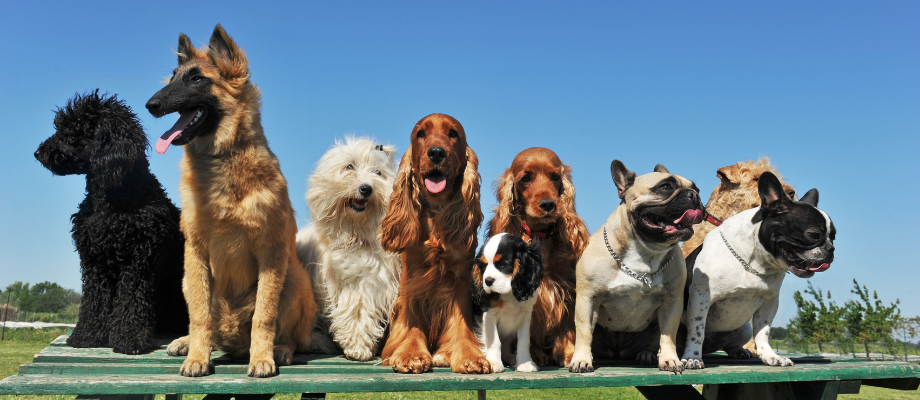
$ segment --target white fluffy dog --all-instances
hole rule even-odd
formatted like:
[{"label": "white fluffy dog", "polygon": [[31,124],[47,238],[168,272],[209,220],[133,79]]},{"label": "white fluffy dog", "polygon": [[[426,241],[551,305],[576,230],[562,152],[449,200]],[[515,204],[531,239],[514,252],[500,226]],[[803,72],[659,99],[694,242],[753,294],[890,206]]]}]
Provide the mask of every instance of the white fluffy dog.
[{"label": "white fluffy dog", "polygon": [[312,223],[297,233],[297,254],[313,278],[313,284],[321,314],[313,333],[313,350],[331,354],[340,352],[332,340],[339,345],[348,359],[365,361],[373,358],[386,328],[388,313],[398,291],[400,264],[397,254],[384,251],[377,238],[378,227],[386,212],[397,167],[394,157],[395,147],[376,144],[372,139],[347,137],[344,142],[338,141],[319,161],[313,175],[309,178],[306,199],[312,218]]}]

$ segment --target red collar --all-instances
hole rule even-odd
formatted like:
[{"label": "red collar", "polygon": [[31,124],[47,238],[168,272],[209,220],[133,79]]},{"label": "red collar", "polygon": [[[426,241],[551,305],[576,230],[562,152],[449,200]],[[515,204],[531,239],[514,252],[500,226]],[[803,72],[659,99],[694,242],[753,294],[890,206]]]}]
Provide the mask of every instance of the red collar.
[{"label": "red collar", "polygon": [[707,211],[703,210],[705,216],[705,220],[717,227],[721,225],[722,221],[716,218],[707,212]]},{"label": "red collar", "polygon": [[553,226],[548,232],[533,232],[526,223],[527,222],[522,221],[522,228],[524,233],[529,236],[544,239],[550,236],[552,236],[556,233],[555,228],[555,223]]}]

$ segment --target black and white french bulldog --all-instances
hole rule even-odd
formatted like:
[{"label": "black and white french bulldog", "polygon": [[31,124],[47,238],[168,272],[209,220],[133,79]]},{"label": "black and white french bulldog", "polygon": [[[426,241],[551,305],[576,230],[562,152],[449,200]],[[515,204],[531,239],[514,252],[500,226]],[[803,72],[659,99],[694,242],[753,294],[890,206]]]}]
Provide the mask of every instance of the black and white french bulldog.
[{"label": "black and white french bulldog", "polygon": [[679,372],[684,369],[676,353],[675,339],[683,306],[683,295],[686,273],[683,257],[678,243],[692,237],[694,224],[700,223],[703,218],[698,190],[691,180],[672,174],[662,165],[655,166],[654,172],[639,176],[629,170],[618,159],[611,163],[611,174],[621,202],[605,223],[591,238],[576,267],[576,297],[575,314],[576,336],[575,350],[569,369],[573,372],[593,372],[592,346],[597,353],[624,359],[633,359],[646,364],[657,364],[661,370]]},{"label": "black and white french bulldog", "polygon": [[[531,317],[544,271],[540,249],[539,239],[535,237],[530,246],[518,236],[501,233],[486,239],[475,260],[471,277],[471,295],[474,305],[481,314],[481,330],[480,341],[483,345],[483,352],[491,365],[491,371],[495,373],[502,372],[506,362],[511,365],[519,372],[534,372],[539,370],[530,353],[530,337]],[[516,358],[512,356],[510,343],[517,338]]]},{"label": "black and white french bulldog", "polygon": [[778,356],[768,343],[771,323],[777,311],[781,284],[787,271],[801,278],[808,278],[829,268],[834,256],[835,228],[829,216],[818,208],[818,191],[812,188],[798,201],[791,200],[784,194],[782,185],[774,174],[766,172],[760,176],[758,186],[762,207],[747,210],[729,218],[707,235],[701,248],[687,257],[687,266],[691,279],[686,311],[681,319],[687,328],[686,346],[683,352],[682,362],[689,369],[705,368],[700,355],[723,349],[733,358],[751,358],[751,353],[743,347],[752,337],[752,323],[756,350],[764,364],[771,366],[793,366],[790,358]]}]

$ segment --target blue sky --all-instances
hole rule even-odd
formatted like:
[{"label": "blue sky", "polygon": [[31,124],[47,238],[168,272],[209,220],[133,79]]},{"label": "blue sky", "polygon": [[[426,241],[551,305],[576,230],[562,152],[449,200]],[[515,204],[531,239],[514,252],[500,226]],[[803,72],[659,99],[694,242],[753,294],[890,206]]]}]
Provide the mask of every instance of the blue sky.
[{"label": "blue sky", "polygon": [[[801,193],[815,186],[821,191],[820,207],[831,215],[838,230],[836,261],[828,271],[811,278],[816,286],[831,290],[838,302],[849,298],[852,278],[877,290],[885,301],[901,298],[903,315],[920,315],[915,227],[919,224],[916,154],[920,111],[920,2],[771,2],[765,5],[730,2],[613,2],[579,3],[537,2],[367,3],[311,2],[257,6],[252,2],[160,2],[72,3],[6,2],[0,13],[0,189],[0,287],[15,281],[53,281],[78,290],[80,283],[78,260],[71,241],[69,217],[83,197],[84,177],[54,177],[31,156],[41,141],[52,134],[53,110],[75,94],[97,88],[120,95],[138,114],[153,142],[175,122],[175,115],[154,120],[143,107],[175,66],[178,33],[186,33],[196,45],[206,44],[217,22],[248,52],[253,80],[263,91],[263,123],[272,148],[280,159],[300,226],[309,218],[303,198],[307,177],[324,150],[345,134],[370,135],[405,150],[413,123],[431,112],[443,112],[460,119],[481,162],[484,210],[495,204],[491,185],[520,150],[537,145],[553,149],[573,168],[578,211],[593,232],[617,205],[616,191],[609,174],[609,162],[616,157],[637,173],[649,172],[657,162],[697,183],[705,199],[718,182],[715,169],[767,154]],[[152,169],[176,203],[181,148],[173,147],[163,156],[149,150]],[[805,288],[807,282],[789,276],[784,284],[777,326],[795,315],[791,292]]]}]

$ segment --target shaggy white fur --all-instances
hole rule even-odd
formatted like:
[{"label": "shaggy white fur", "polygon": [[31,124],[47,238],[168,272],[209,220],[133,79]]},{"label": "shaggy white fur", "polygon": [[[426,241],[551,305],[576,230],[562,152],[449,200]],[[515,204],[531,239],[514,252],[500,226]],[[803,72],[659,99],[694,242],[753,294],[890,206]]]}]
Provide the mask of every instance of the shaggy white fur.
[{"label": "shaggy white fur", "polygon": [[306,199],[313,223],[297,233],[297,249],[298,257],[311,274],[317,303],[321,314],[314,329],[312,350],[331,354],[340,353],[339,346],[348,359],[366,361],[374,357],[385,331],[391,306],[397,295],[401,265],[397,254],[384,251],[377,237],[379,225],[386,213],[397,166],[394,158],[395,146],[380,145],[368,138],[345,137],[344,142],[338,141],[319,161],[313,175],[309,178]]}]

